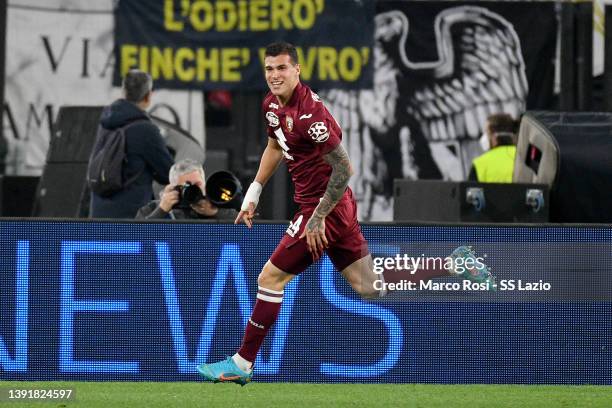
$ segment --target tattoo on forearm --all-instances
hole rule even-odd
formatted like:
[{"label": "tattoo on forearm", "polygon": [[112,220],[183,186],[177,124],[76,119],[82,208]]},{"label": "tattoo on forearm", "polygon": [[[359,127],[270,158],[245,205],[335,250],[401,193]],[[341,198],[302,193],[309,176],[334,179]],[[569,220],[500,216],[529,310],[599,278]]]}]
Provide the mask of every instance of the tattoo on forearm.
[{"label": "tattoo on forearm", "polygon": [[324,195],[319,204],[316,208],[308,225],[310,230],[318,225],[323,217],[327,216],[341,199],[347,187],[352,171],[350,160],[346,151],[340,144],[336,148],[324,156],[324,160],[332,167],[332,172]]}]

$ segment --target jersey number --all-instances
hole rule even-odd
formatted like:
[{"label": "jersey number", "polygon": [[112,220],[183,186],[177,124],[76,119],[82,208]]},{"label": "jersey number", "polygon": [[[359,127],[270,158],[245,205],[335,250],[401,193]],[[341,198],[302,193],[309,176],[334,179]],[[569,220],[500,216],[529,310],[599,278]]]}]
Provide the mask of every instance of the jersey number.
[{"label": "jersey number", "polygon": [[289,236],[294,237],[299,231],[301,223],[303,219],[303,215],[301,215],[294,221],[296,222],[290,222],[289,226],[286,232]]},{"label": "jersey number", "polygon": [[281,147],[282,148],[284,157],[288,160],[294,160],[293,156],[292,156],[288,153],[289,149],[289,148],[286,143],[287,140],[281,128],[280,127],[274,131],[275,136],[276,135],[278,143]]}]

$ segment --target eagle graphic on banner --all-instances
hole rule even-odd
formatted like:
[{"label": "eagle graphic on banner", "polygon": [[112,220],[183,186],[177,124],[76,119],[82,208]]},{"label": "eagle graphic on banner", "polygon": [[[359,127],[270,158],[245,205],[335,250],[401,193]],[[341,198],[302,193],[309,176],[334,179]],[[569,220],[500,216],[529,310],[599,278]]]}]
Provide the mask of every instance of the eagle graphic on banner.
[{"label": "eagle graphic on banner", "polygon": [[375,21],[374,70],[373,89],[357,91],[329,90],[320,93],[343,128],[349,153],[354,163],[356,174],[351,183],[360,204],[362,220],[392,220],[392,184],[394,178],[463,180],[474,158],[482,152],[478,142],[488,115],[504,111],[516,117],[525,109],[528,88],[520,42],[514,27],[500,15],[482,7],[461,6],[445,9],[436,16],[434,26],[438,59],[433,61],[413,61],[406,53],[406,42],[409,36],[409,20],[403,12],[394,10],[377,14]]}]

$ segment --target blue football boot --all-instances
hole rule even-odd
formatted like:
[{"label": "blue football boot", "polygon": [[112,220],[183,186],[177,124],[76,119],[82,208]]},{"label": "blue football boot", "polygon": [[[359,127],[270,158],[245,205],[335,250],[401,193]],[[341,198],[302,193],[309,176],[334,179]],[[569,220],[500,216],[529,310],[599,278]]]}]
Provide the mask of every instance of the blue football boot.
[{"label": "blue football boot", "polygon": [[248,373],[240,369],[235,363],[231,356],[226,359],[213,364],[202,364],[197,366],[197,370],[204,379],[215,383],[220,382],[233,382],[243,386],[250,382],[253,376],[253,372]]},{"label": "blue football boot", "polygon": [[[489,290],[496,291],[495,279],[492,275],[489,267],[482,262],[477,260],[477,258],[471,246],[459,246],[449,256],[453,262],[452,272],[458,276],[471,281],[479,283],[487,283]],[[470,268],[465,267],[469,263]]]}]

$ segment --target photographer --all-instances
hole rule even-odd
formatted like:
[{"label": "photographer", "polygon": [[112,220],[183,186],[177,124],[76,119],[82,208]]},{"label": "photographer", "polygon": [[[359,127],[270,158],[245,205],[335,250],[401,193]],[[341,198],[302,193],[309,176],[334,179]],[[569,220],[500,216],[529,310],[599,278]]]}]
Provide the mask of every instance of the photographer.
[{"label": "photographer", "polygon": [[166,186],[160,195],[160,200],[152,201],[138,210],[135,219],[229,219],[233,220],[236,216],[236,210],[219,208],[205,197],[205,174],[202,166],[196,161],[189,159],[185,159],[176,163],[170,168],[169,175],[170,184]]}]

